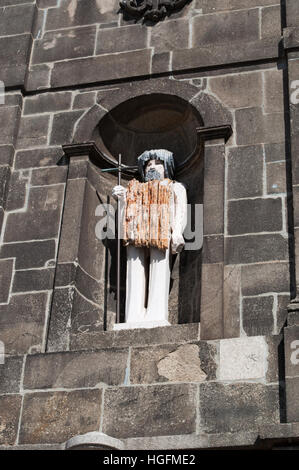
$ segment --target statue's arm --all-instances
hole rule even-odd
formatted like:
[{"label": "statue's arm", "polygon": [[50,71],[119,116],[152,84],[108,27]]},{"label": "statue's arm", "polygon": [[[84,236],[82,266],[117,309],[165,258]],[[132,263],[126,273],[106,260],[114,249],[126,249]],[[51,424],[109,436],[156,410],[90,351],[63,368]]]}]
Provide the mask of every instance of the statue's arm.
[{"label": "statue's arm", "polygon": [[185,244],[183,234],[187,224],[187,194],[185,186],[181,183],[175,182],[173,186],[174,196],[174,219],[172,223],[172,234],[171,238],[172,252],[175,253],[181,252]]}]

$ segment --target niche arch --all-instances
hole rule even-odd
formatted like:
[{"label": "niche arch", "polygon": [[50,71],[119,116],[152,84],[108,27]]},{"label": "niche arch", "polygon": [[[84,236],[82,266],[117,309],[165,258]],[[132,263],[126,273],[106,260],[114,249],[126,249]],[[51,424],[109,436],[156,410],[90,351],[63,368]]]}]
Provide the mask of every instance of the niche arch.
[{"label": "niche arch", "polygon": [[[223,337],[224,207],[224,135],[217,133],[217,126],[229,127],[232,122],[231,114],[212,96],[187,82],[170,79],[162,79],[122,85],[112,90],[107,89],[99,90],[97,104],[87,111],[77,123],[72,144],[62,147],[69,160],[68,178],[56,277],[58,290],[57,295],[61,296],[65,286],[68,308],[55,315],[55,308],[59,308],[54,298],[50,324],[50,350],[55,350],[57,346],[63,349],[62,343],[70,344],[72,349],[98,344],[100,331],[112,329],[115,321],[115,268],[113,243],[99,241],[95,235],[95,225],[97,221],[94,216],[97,205],[101,202],[105,203],[116,181],[116,176],[100,172],[101,165],[115,166],[118,150],[126,142],[127,153],[124,153],[124,163],[130,165],[142,150],[142,138],[146,137],[145,147],[170,147],[166,142],[171,141],[171,150],[178,154],[180,168],[176,179],[187,185],[189,203],[204,204],[204,250],[186,251],[174,261],[169,307],[171,324],[201,322],[202,338],[210,339]],[[198,138],[202,129],[206,138],[222,139],[205,146],[204,139]],[[55,326],[55,316],[62,323],[61,314],[64,318],[65,332]],[[117,139],[111,138],[111,127],[118,131]],[[123,257],[123,285],[124,289],[125,262]],[[131,178],[133,173],[129,172],[124,178]],[[71,287],[74,292],[69,294]],[[100,151],[93,151],[98,147]]]}]

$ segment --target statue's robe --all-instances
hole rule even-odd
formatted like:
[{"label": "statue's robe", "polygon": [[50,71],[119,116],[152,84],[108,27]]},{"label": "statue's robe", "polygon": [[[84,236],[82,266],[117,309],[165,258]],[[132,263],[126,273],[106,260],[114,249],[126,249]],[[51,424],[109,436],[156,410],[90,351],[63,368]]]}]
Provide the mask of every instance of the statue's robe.
[{"label": "statue's robe", "polygon": [[173,182],[169,179],[155,180],[144,183],[141,183],[134,179],[130,181],[127,190],[124,223],[124,245],[132,245],[136,247],[151,247],[166,251],[169,247],[171,228],[173,200]]}]

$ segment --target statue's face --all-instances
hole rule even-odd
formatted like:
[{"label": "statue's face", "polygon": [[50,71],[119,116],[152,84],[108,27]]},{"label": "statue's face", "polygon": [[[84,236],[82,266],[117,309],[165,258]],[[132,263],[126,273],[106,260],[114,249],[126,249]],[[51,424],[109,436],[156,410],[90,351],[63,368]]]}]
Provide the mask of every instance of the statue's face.
[{"label": "statue's face", "polygon": [[145,181],[156,180],[156,179],[160,180],[164,179],[165,175],[164,166],[163,162],[160,160],[155,159],[153,160],[149,160],[146,166],[145,171]]}]

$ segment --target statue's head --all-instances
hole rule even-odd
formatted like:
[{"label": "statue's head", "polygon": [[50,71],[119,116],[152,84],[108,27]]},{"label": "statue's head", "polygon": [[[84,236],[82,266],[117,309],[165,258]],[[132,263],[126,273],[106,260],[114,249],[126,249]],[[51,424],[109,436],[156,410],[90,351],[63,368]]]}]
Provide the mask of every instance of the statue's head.
[{"label": "statue's head", "polygon": [[142,181],[147,181],[166,178],[173,179],[174,177],[175,165],[174,160],[173,153],[167,150],[159,149],[155,150],[146,151],[138,157],[138,168]]}]

